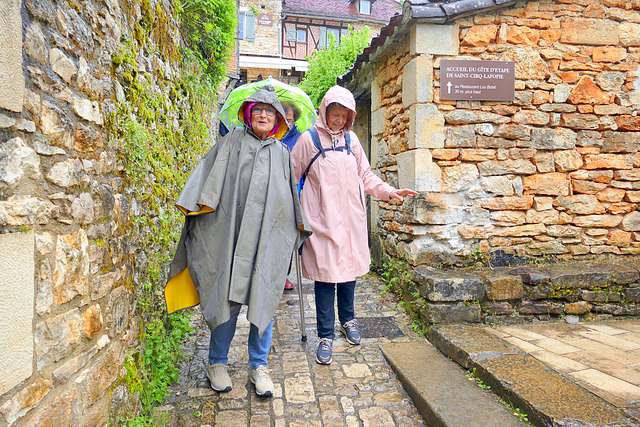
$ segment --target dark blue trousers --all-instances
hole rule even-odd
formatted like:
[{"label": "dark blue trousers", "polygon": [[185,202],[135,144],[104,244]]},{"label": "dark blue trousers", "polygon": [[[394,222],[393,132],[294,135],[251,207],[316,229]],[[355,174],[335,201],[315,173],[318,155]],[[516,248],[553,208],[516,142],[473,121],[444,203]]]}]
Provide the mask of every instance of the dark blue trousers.
[{"label": "dark blue trousers", "polygon": [[317,321],[317,329],[318,337],[334,339],[335,335],[334,329],[335,321],[334,297],[337,288],[337,295],[338,315],[340,323],[343,324],[355,318],[354,300],[355,286],[356,282],[352,281],[343,283],[330,283],[314,281],[314,287]]}]

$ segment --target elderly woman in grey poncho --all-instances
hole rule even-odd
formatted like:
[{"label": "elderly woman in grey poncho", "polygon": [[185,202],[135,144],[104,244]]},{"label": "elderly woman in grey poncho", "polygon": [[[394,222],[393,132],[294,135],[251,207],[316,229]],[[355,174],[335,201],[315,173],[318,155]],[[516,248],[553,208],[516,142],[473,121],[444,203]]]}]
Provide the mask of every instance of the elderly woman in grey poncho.
[{"label": "elderly woman in grey poncho", "polygon": [[289,149],[278,140],[288,129],[283,108],[272,86],[267,85],[246,99],[239,111],[239,117],[245,124],[244,128],[234,128],[209,151],[192,172],[176,204],[186,215],[184,228],[170,272],[165,294],[169,312],[199,303],[204,317],[212,331],[207,374],[214,390],[225,392],[233,388],[227,371],[228,353],[235,330],[237,317],[242,305],[248,305],[247,318],[251,323],[248,345],[251,380],[259,396],[272,396],[274,387],[267,370],[267,358],[271,344],[272,319],[281,297],[292,253],[310,233],[297,197]]}]

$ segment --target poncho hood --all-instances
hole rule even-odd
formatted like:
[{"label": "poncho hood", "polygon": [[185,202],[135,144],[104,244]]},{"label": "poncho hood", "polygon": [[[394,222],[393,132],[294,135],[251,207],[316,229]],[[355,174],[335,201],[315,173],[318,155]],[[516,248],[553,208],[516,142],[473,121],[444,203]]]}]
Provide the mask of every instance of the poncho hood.
[{"label": "poncho hood", "polygon": [[251,129],[251,122],[246,118],[250,117],[247,110],[256,103],[264,103],[272,105],[277,110],[277,119],[275,127],[275,132],[272,131],[269,136],[273,136],[277,139],[281,139],[288,132],[289,128],[288,124],[285,119],[285,112],[273,86],[268,84],[259,89],[253,94],[247,97],[238,112],[238,118],[244,123],[247,128]]}]

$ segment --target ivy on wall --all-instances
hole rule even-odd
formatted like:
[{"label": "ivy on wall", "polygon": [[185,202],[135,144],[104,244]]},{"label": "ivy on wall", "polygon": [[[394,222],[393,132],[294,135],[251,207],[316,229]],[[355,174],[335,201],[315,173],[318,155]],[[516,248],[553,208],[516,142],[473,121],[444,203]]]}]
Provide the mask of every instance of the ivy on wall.
[{"label": "ivy on wall", "polygon": [[[190,311],[186,310],[167,317],[163,293],[167,273],[183,223],[183,215],[173,206],[192,169],[213,143],[208,134],[217,108],[217,86],[224,79],[229,48],[234,40],[236,21],[235,8],[233,2],[218,0],[194,0],[174,3],[173,10],[164,10],[161,1],[152,6],[150,0],[140,0],[141,19],[133,24],[132,37],[123,39],[119,52],[112,57],[112,73],[124,96],[119,97],[116,110],[108,120],[107,127],[112,147],[116,149],[123,167],[121,175],[131,199],[135,201],[134,218],[123,230],[135,252],[128,255],[136,270],[131,287],[136,296],[141,325],[140,344],[128,358],[125,366],[127,374],[120,382],[128,385],[131,391],[141,393],[142,414],[132,414],[131,420],[111,420],[119,424],[125,421],[129,425],[153,425],[152,410],[154,404],[162,401],[170,384],[177,378],[180,357],[179,344],[189,330]],[[166,76],[162,65],[141,74],[138,62],[154,63],[148,60],[153,54],[172,65],[172,69],[182,68],[182,76]],[[181,38],[170,32],[177,21],[181,26]],[[133,9],[135,0],[129,0],[126,6]]]}]

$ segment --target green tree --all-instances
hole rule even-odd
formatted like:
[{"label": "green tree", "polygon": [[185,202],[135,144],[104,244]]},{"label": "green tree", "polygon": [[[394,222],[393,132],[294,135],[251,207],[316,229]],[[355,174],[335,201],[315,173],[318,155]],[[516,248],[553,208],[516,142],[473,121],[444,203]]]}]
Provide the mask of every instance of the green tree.
[{"label": "green tree", "polygon": [[366,26],[356,32],[349,25],[349,35],[341,39],[340,43],[336,42],[332,35],[330,34],[327,49],[315,51],[312,56],[306,58],[309,63],[309,67],[305,77],[299,85],[310,97],[316,107],[319,105],[324,95],[328,89],[336,84],[337,78],[347,72],[354,63],[356,58],[369,43],[370,28]]}]

